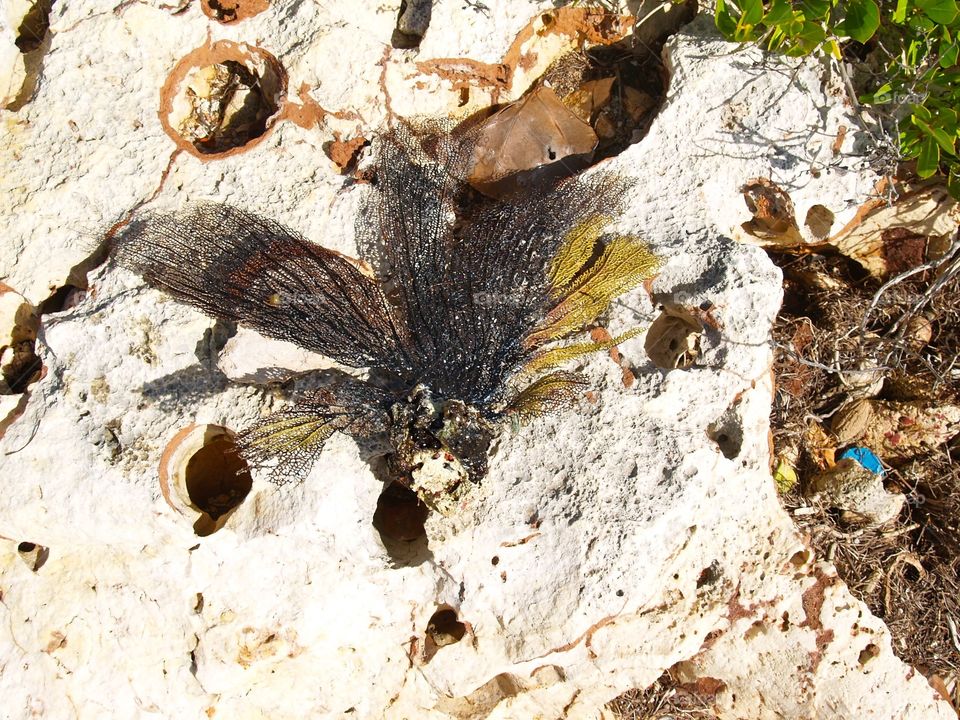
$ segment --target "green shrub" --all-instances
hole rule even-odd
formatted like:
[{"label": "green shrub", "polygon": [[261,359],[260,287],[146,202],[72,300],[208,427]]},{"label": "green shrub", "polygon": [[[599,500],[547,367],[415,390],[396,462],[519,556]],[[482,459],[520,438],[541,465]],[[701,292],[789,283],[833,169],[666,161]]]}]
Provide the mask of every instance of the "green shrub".
[{"label": "green shrub", "polygon": [[960,158],[958,152],[960,93],[960,68],[958,64],[960,25],[960,8],[955,0],[853,0],[847,3],[836,0],[802,0],[796,3],[785,0],[716,0],[715,17],[717,27],[726,38],[738,42],[754,42],[769,50],[796,57],[812,54],[829,55],[841,61],[843,47],[850,41],[874,44],[876,50],[885,54],[884,78],[859,100],[894,122],[903,116],[904,122],[896,122],[900,159],[916,161],[916,173],[924,179],[939,174],[945,177],[951,195],[960,200]]}]

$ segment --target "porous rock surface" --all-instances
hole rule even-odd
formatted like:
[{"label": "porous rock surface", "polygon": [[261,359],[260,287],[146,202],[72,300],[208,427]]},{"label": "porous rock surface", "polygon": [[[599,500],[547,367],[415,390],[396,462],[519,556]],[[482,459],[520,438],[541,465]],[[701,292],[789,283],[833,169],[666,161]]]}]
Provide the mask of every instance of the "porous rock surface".
[{"label": "porous rock surface", "polygon": [[[739,190],[750,178],[767,177],[792,189],[795,204],[824,204],[844,223],[876,181],[851,153],[857,132],[832,149],[838,126],[855,127],[836,79],[812,60],[786,70],[717,40],[706,17],[671,38],[665,55],[674,76],[666,105],[646,138],[603,166],[638,180],[617,229],[643,234],[667,262],[652,286],[620,298],[609,315],[611,333],[656,321],[662,307],[691,319],[692,364],[684,369],[657,368],[657,347],[638,337],[619,347],[625,369],[603,354],[584,364],[595,391],[576,409],[504,433],[491,454],[491,470],[472,506],[456,517],[427,519],[427,542],[388,550],[371,521],[383,484],[354,441],[335,435],[302,485],[279,489],[254,473],[252,490],[219,530],[203,538],[163,500],[157,469],[169,440],[187,425],[207,423],[238,429],[283,402],[282,392],[251,385],[281,361],[316,369],[324,362],[241,332],[223,353],[224,328],[106,264],[97,269],[97,245],[108,229],[142,207],[213,198],[270,216],[331,248],[353,253],[355,208],[365,188],[345,183],[321,147],[338,133],[371,136],[390,111],[447,112],[459,96],[446,78],[418,76],[418,59],[460,56],[497,64],[526,24],[552,8],[550,2],[437,3],[419,51],[389,51],[399,3],[277,1],[249,20],[219,25],[193,3],[135,2],[116,5],[81,0],[54,4],[49,42],[29,102],[3,114],[3,281],[36,304],[89,270],[89,292],[76,294],[68,310],[45,314],[37,351],[47,370],[0,441],[0,703],[5,718],[380,718],[589,718],[620,692],[653,683],[666,669],[712,698],[721,718],[948,718],[954,715],[921,675],[895,658],[887,630],[805,546],[779,502],[769,473],[768,416],[772,387],[769,329],[780,303],[780,275],[760,250],[726,240],[749,216]],[[285,115],[256,143],[230,155],[201,159],[177,146],[158,120],[161,88],[176,61],[209,38],[259,46],[277,58],[287,73]],[[453,610],[463,637],[427,633],[436,611]]]}]

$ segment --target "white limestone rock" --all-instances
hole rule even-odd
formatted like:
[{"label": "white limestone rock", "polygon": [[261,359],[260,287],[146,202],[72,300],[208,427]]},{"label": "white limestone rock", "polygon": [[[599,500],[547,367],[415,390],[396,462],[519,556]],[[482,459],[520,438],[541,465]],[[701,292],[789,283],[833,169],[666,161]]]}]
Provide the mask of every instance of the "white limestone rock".
[{"label": "white limestone rock", "polygon": [[239,327],[234,335],[228,339],[216,361],[218,367],[228,379],[243,383],[264,385],[288,380],[301,373],[342,367],[337,363],[326,357],[299,347],[293,343],[267,338],[246,327]]},{"label": "white limestone rock", "polygon": [[24,57],[16,45],[15,19],[11,18],[13,7],[6,12],[0,12],[0,108],[6,108],[13,104],[20,94],[26,78],[26,69]]},{"label": "white limestone rock", "polygon": [[[868,192],[872,178],[845,155],[814,179],[806,172],[838,122],[853,123],[819,63],[805,62],[795,74],[760,70],[754,52],[732,53],[702,18],[671,40],[667,54],[674,74],[668,101],[647,138],[602,167],[638,179],[617,229],[643,234],[667,261],[651,292],[638,290],[616,301],[608,322],[612,333],[656,321],[662,304],[700,323],[695,357],[687,369],[658,369],[640,336],[619,348],[634,380],[605,355],[585,363],[595,394],[578,409],[504,432],[491,454],[489,475],[464,513],[427,518],[427,540],[398,550],[371,525],[384,482],[372,450],[335,435],[302,485],[278,489],[260,474],[221,528],[204,537],[163,499],[157,470],[174,435],[192,424],[239,429],[282,404],[281,395],[224,378],[262,380],[237,341],[223,353],[215,323],[107,264],[90,272],[91,289],[74,308],[45,316],[37,350],[48,371],[0,442],[0,536],[0,695],[8,717],[447,718],[598,717],[603,704],[628,688],[646,686],[672,666],[713,696],[720,717],[952,718],[924,678],[894,657],[886,630],[808,550],[780,506],[769,472],[770,326],[780,303],[780,275],[761,251],[726,240],[742,220],[742,183],[767,175],[845,213],[845,198]],[[373,134],[388,107],[442,111],[430,77],[414,89],[415,59],[459,55],[497,63],[529,19],[553,7],[550,2],[490,3],[488,16],[462,3],[438,3],[418,54],[386,50],[399,4],[275,2],[258,16],[228,26],[211,21],[194,4],[130,3],[106,12],[93,0],[54,4],[50,44],[34,100],[3,120],[9,132],[0,137],[6,224],[0,275],[35,303],[96,264],[87,260],[107,229],[141,208],[215,198],[271,217],[334,250],[356,252],[353,225],[363,186],[346,184],[321,151],[334,131]],[[287,70],[288,103],[264,138],[245,152],[203,159],[177,147],[159,122],[160,90],[176,61],[209,35],[269,50]],[[22,541],[49,548],[44,563],[26,562],[17,548]],[[311,100],[342,117],[305,122]],[[451,610],[460,625],[437,627],[436,613]],[[769,148],[749,143],[774,127]]]}]

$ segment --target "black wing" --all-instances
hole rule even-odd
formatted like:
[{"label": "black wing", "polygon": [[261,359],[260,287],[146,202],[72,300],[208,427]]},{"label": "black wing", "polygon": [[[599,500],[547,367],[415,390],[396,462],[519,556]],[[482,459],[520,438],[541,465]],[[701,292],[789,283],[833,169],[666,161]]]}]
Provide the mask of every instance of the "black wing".
[{"label": "black wing", "polygon": [[123,266],[140,274],[149,284],[215,317],[244,323],[267,336],[289,341],[353,367],[376,367],[398,372],[411,363],[407,350],[410,336],[402,316],[395,314],[376,281],[361,270],[358,262],[309,242],[275,222],[224,204],[200,204],[172,214],[153,213],[133,220],[115,242],[114,257]]}]

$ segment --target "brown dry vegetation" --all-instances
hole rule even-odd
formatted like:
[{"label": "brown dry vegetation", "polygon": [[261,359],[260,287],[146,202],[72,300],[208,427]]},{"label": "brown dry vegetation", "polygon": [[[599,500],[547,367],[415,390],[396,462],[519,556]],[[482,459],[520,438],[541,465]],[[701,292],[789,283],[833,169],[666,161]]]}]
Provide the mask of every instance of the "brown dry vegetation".
[{"label": "brown dry vegetation", "polygon": [[[938,684],[936,677],[955,688],[960,662],[956,623],[960,622],[960,534],[960,443],[956,437],[908,460],[891,459],[884,480],[887,490],[905,494],[909,500],[899,518],[875,529],[850,522],[837,511],[808,500],[806,481],[824,464],[823,438],[840,446],[828,429],[813,443],[809,427],[818,424],[829,429],[830,416],[856,393],[883,400],[918,402],[927,408],[957,403],[960,393],[960,274],[947,263],[893,285],[875,302],[880,283],[866,276],[855,263],[841,256],[774,256],[784,270],[785,302],[774,331],[778,385],[772,417],[776,452],[793,458],[801,482],[783,495],[783,500],[819,555],[832,561],[853,593],[890,627],[895,652]],[[868,370],[875,388],[857,389],[858,371]],[[921,329],[918,337],[898,328]]]}]

